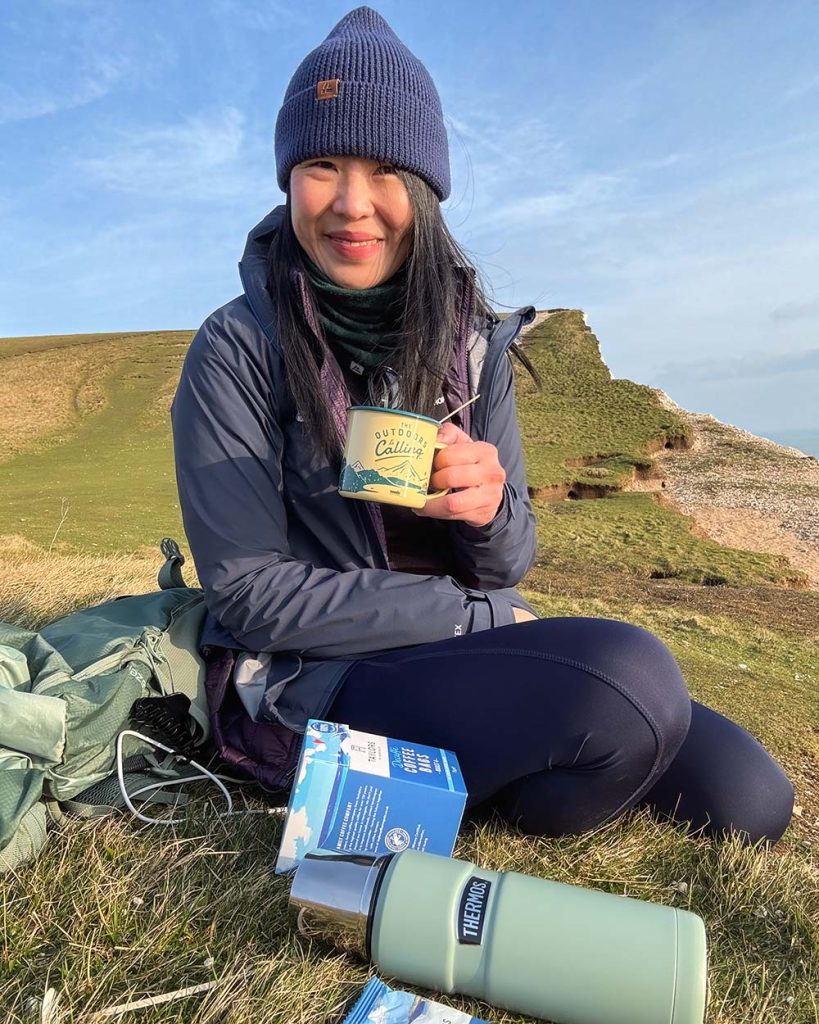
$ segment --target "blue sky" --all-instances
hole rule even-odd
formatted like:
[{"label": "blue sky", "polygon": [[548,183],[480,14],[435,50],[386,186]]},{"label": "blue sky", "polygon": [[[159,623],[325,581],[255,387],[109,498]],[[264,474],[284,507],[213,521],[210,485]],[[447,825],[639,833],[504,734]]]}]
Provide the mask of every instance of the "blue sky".
[{"label": "blue sky", "polygon": [[[664,388],[682,405],[762,433],[819,429],[819,7],[811,2],[583,0],[517,0],[483,5],[472,0],[375,0],[374,5],[431,71],[442,98],[450,139],[454,192],[444,207],[450,226],[481,268],[499,304],[582,307],[614,374]],[[272,141],[276,114],[292,70],[353,5],[317,0],[0,0],[0,336],[192,327],[238,291],[237,265],[248,229],[283,198],[276,185]]]}]

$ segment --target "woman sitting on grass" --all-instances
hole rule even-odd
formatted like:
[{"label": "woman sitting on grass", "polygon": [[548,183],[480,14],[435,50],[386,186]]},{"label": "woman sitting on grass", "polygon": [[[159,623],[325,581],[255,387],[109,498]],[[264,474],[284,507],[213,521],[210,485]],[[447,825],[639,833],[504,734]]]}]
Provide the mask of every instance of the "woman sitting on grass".
[{"label": "woman sitting on grass", "polygon": [[[191,344],[172,411],[178,482],[186,532],[210,610],[202,641],[211,660],[210,687],[233,686],[244,707],[232,723],[236,735],[250,736],[251,720],[268,723],[263,779],[288,784],[307,717],[341,721],[357,729],[452,749],[460,759],[472,806],[487,805],[528,833],[553,837],[590,829],[642,804],[714,834],[735,830],[750,841],[778,839],[789,822],[794,792],[784,773],[754,738],[727,719],[690,699],[674,657],[655,636],[623,622],[579,617],[540,619],[514,589],[536,557],[535,524],[528,496],[515,409],[510,347],[530,309],[497,323],[469,261],[447,230],[439,205],[450,193],[448,150],[439,97],[427,71],[376,12],[364,6],[349,13],[296,69],[275,127],[277,172],[286,200],[251,232],[240,268],[244,294],[210,315]],[[343,498],[337,488],[348,404],[400,407],[440,419],[479,392],[481,397],[442,426],[430,487],[450,491],[415,511]]]}]

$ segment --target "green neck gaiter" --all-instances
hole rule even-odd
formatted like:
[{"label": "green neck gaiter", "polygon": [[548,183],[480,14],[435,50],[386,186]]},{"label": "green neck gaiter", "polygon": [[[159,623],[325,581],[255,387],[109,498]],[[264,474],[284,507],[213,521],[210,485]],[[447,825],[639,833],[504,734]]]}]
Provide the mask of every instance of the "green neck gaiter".
[{"label": "green neck gaiter", "polygon": [[337,355],[343,353],[369,370],[376,368],[388,358],[400,343],[400,322],[404,307],[407,273],[405,264],[387,281],[372,288],[358,289],[345,288],[334,283],[305,255],[307,275],[317,299],[318,316],[329,345]]}]

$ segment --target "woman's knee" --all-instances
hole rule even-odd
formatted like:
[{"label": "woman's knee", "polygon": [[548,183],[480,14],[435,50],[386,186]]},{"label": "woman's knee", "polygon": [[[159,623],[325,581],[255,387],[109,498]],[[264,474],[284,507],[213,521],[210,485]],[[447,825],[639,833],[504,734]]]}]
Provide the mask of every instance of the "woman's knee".
[{"label": "woman's knee", "polygon": [[[756,738],[739,725],[709,709],[698,708],[697,718],[699,722],[706,711],[712,723],[712,734],[718,733],[718,746],[711,750],[710,757],[701,748],[701,772],[709,778],[701,784],[707,793],[707,817],[706,830],[712,834],[721,835],[734,832],[753,844],[761,840],[775,842],[782,836],[791,819],[795,795],[793,786],[781,767]],[[702,730],[695,729],[695,740]]]},{"label": "woman's knee", "polygon": [[710,835],[719,836],[736,833],[751,844],[763,840],[774,842],[780,838],[790,822],[794,799],[794,788],[778,763],[750,733],[729,719],[702,705],[694,703],[691,727],[684,743],[670,768],[648,795],[646,801],[678,820],[686,822]]},{"label": "woman's knee", "polygon": [[[643,773],[633,795],[637,800],[643,788],[652,784],[667,767],[681,746],[689,727],[691,711],[689,695],[678,666],[671,653],[659,639],[645,630],[620,621],[595,618],[572,617],[548,619],[507,628],[518,631],[518,640],[526,639],[526,644],[541,651],[547,660],[561,662],[596,680],[613,700],[595,699],[596,720],[606,741],[616,745],[619,753],[635,770],[639,767]],[[575,689],[568,687],[567,701]],[[576,699],[587,699],[580,690]]]},{"label": "woman's knee", "polygon": [[563,621],[576,623],[570,630],[575,633],[575,649],[580,659],[632,702],[645,717],[655,731],[662,746],[674,752],[679,748],[689,728],[691,712],[688,690],[676,660],[662,641],[646,630],[622,621],[589,618]]}]

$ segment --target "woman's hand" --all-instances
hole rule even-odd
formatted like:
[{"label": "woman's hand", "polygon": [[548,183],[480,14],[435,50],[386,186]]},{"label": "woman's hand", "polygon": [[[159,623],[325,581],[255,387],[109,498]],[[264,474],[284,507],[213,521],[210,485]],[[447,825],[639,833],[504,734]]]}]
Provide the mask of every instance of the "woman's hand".
[{"label": "woman's hand", "polygon": [[435,454],[430,485],[431,492],[448,488],[449,494],[428,501],[422,509],[416,511],[417,515],[446,520],[459,520],[476,527],[485,526],[495,518],[503,498],[503,490],[506,474],[499,462],[497,448],[490,443],[473,441],[464,431],[449,422],[439,428],[438,439],[448,446]]}]

